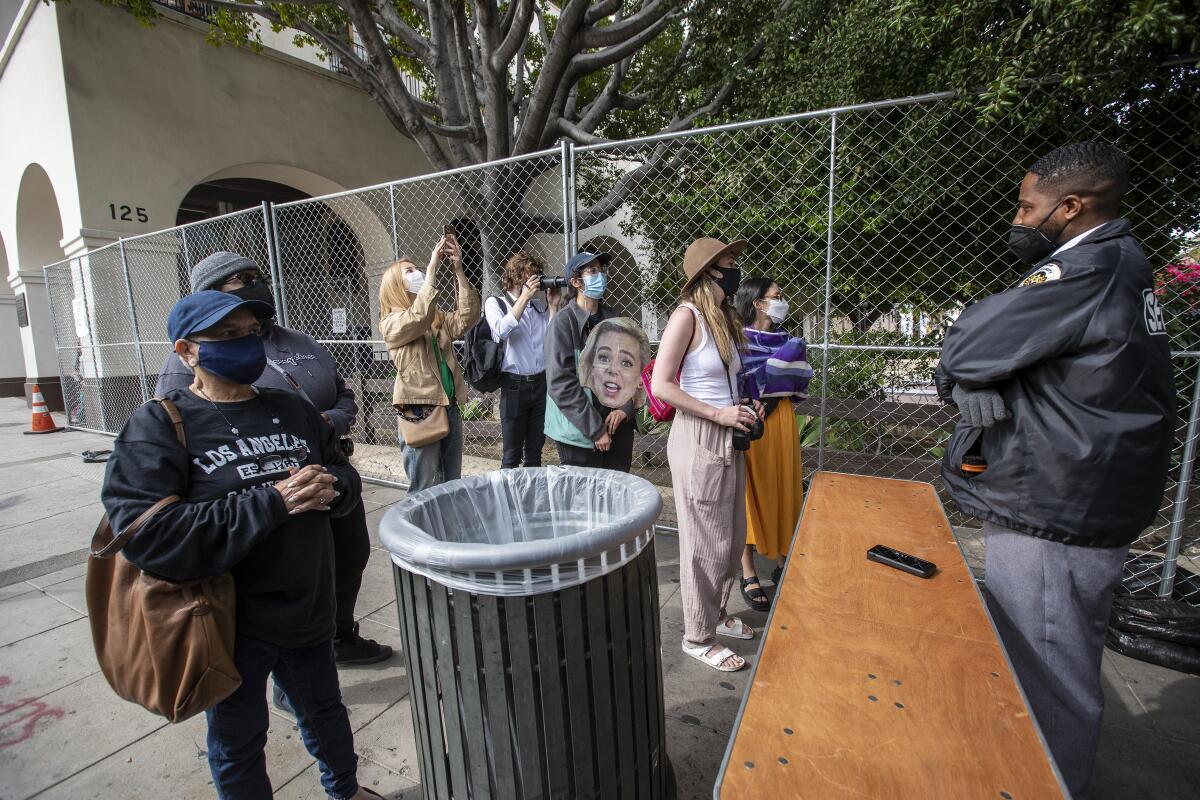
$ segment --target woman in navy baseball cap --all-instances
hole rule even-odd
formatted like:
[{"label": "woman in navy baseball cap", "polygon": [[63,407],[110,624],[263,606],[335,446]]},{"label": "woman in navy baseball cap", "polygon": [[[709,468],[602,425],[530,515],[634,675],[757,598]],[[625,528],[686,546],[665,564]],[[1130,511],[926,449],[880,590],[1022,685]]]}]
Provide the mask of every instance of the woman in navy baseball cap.
[{"label": "woman in navy baseball cap", "polygon": [[[242,682],[234,692],[207,710],[207,754],[217,796],[230,799],[270,797],[272,792],[264,757],[269,721],[265,687],[270,674],[291,700],[305,745],[319,764],[323,788],[330,797],[362,800],[380,796],[357,783],[357,759],[334,659],[334,550],[330,519],[349,513],[360,501],[361,480],[340,449],[334,429],[322,420],[316,408],[294,391],[253,386],[266,367],[259,317],[270,313],[268,304],[217,291],[199,291],[180,300],[168,315],[167,326],[176,354],[194,371],[192,382],[138,408],[114,443],[101,495],[114,530],[124,530],[163,498],[181,497],[152,516],[121,550],[127,560],[145,572],[170,581],[183,582],[230,574],[236,590],[236,627],[232,657]],[[183,418],[184,443],[175,434],[172,416]]]}]

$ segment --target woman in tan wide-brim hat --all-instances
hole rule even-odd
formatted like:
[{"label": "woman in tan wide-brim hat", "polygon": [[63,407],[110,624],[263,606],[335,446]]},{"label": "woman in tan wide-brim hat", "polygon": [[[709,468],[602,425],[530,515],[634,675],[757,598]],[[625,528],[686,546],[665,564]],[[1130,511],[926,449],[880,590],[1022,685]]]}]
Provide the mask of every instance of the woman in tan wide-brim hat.
[{"label": "woman in tan wide-brim hat", "polygon": [[738,569],[746,534],[744,455],[732,446],[733,430],[748,431],[762,409],[740,404],[737,378],[746,337],[730,303],[741,281],[737,260],[747,243],[740,240],[727,244],[712,238],[700,238],[687,247],[683,263],[685,281],[680,304],[672,314],[661,339],[652,377],[652,391],[656,397],[677,409],[667,446],[679,526],[681,589],[684,611],[684,652],[722,672],[743,669],[745,661],[715,639],[719,635],[737,639],[753,639],[754,631],[739,619],[726,616],[725,607]]}]

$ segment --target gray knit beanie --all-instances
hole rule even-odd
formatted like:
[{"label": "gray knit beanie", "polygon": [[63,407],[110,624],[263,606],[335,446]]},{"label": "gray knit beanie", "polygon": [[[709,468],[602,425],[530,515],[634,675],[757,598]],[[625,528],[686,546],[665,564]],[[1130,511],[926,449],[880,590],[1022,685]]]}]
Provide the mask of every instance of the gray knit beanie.
[{"label": "gray knit beanie", "polygon": [[201,260],[192,267],[190,274],[191,288],[193,292],[211,289],[218,289],[225,279],[234,274],[247,269],[262,271],[253,261],[242,255],[226,251],[218,251]]}]

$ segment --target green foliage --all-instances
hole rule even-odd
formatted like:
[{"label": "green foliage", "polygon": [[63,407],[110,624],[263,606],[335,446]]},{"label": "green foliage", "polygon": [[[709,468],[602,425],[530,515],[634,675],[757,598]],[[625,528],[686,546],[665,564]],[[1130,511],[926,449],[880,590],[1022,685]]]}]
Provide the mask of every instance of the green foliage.
[{"label": "green foliage", "polygon": [[461,407],[461,416],[463,420],[468,422],[481,421],[485,421],[491,419],[491,403],[487,400],[479,398],[469,400]]},{"label": "green foliage", "polygon": [[[721,45],[694,49],[690,77],[720,74],[721,55],[765,33],[767,46],[723,113],[728,120],[749,119],[950,89],[964,93],[955,101],[839,115],[837,130],[833,250],[834,306],[861,330],[897,305],[935,312],[1012,284],[1021,269],[1004,244],[1020,178],[1033,160],[1055,146],[1090,137],[1114,141],[1128,152],[1136,168],[1126,211],[1153,260],[1172,259],[1200,226],[1200,112],[1200,70],[1162,64],[1198,56],[1198,15],[1187,15],[1184,0],[1036,3],[965,0],[953,3],[795,0],[781,12],[771,0],[746,0],[732,14],[713,8],[688,20]],[[829,191],[830,120],[822,118],[710,136],[675,145],[679,164],[634,192],[624,230],[648,243],[657,283],[645,287],[648,296],[664,304],[677,296],[681,252],[696,235],[749,238],[746,266],[780,281],[805,313],[818,309],[823,295]],[[581,196],[597,197],[612,184],[621,166],[592,159],[580,181]],[[621,155],[634,162],[649,158],[649,147]]]}]

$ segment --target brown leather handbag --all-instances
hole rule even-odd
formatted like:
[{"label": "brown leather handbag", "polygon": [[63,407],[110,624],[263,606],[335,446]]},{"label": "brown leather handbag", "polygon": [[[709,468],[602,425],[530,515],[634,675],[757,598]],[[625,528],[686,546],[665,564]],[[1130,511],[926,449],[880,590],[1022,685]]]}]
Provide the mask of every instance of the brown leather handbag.
[{"label": "brown leather handbag", "polygon": [[[241,679],[233,660],[235,629],[235,591],[233,578],[229,574],[196,581],[172,582],[147,574],[121,556],[119,552],[155,514],[182,498],[173,495],[155,503],[115,538],[106,514],[93,535],[86,577],[86,599],[95,650],[103,674],[118,695],[176,723],[216,705],[240,687]],[[172,402],[155,398],[169,414],[180,444],[186,446],[182,417]]]}]

